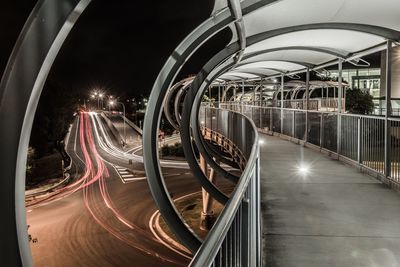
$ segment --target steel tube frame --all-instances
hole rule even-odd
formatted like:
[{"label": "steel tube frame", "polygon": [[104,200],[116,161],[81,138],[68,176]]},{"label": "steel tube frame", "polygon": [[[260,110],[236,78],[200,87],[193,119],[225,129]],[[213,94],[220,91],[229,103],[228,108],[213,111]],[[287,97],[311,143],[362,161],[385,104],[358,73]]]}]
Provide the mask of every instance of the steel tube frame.
[{"label": "steel tube frame", "polygon": [[306,73],[306,83],[305,87],[306,103],[306,115],[305,126],[304,141],[307,142],[308,142],[309,123],[309,110],[310,92],[310,70],[311,69],[307,68]]},{"label": "steel tube frame", "polygon": [[186,95],[183,108],[182,115],[181,131],[183,150],[184,148],[185,155],[191,168],[195,175],[201,175],[199,171],[198,165],[195,159],[192,144],[186,140],[190,140],[190,135],[192,134],[199,151],[209,165],[224,177],[236,183],[238,181],[238,177],[226,171],[218,164],[214,160],[211,155],[210,151],[207,151],[207,146],[201,136],[198,120],[198,114],[200,107],[201,97],[203,93],[210,84],[212,80],[208,80],[205,86],[207,87],[202,87],[198,86],[204,82],[203,79],[214,69],[216,65],[226,58],[235,54],[239,47],[235,43],[228,48],[223,50],[212,59],[209,62],[196,77]]},{"label": "steel tube frame", "polygon": [[[10,207],[7,203],[2,209],[6,211],[14,210],[18,218],[15,222],[13,214],[5,223],[13,225],[18,222],[23,222],[16,227],[21,232],[26,225],[24,218],[20,211],[25,209],[20,207],[22,202],[19,196],[23,187],[20,179],[15,179],[15,185],[13,182],[15,177],[24,177],[24,171],[26,160],[26,150],[34,113],[45,78],[63,41],[76,20],[90,1],[64,0],[66,1],[43,0],[38,3],[36,11],[41,11],[45,9],[47,4],[60,3],[64,4],[62,9],[44,14],[37,12],[34,21],[32,15],[28,21],[21,35],[28,38],[19,38],[8,65],[0,87],[1,91],[0,120],[2,127],[9,129],[14,128],[9,125],[15,125],[15,132],[7,132],[2,140],[10,140],[9,136],[13,136],[10,143],[2,145],[3,153],[8,153],[1,157],[11,159],[2,161],[3,179],[2,187],[6,193],[8,188],[10,193],[5,194],[4,198],[15,198],[16,206]],[[30,41],[29,37],[36,22],[47,26],[42,32],[49,33],[48,43],[41,43],[44,53],[39,55],[38,64],[32,64],[30,69],[25,75],[32,74],[33,79],[26,92],[21,93],[21,83],[17,90],[12,91],[12,82],[17,80],[12,73],[19,73],[19,69],[15,67],[20,59],[22,60],[31,53],[20,53]],[[185,40],[183,45],[178,47],[173,56],[170,57],[163,69],[172,72],[162,72],[163,77],[158,77],[154,87],[160,89],[153,94],[153,98],[157,97],[174,77],[184,62],[182,59],[187,59],[209,36],[219,30],[213,27],[208,27],[207,32],[195,31],[205,38],[193,37]],[[400,40],[398,32],[366,25],[358,26],[339,23],[344,29],[359,29],[384,36],[391,40]],[[13,249],[16,243],[14,238],[9,238],[7,245],[3,250],[9,260],[18,265]],[[263,5],[267,4],[272,1],[261,1],[253,4],[248,1],[242,3],[244,13],[252,11]],[[156,115],[152,114],[148,128],[154,127],[154,131],[148,130],[149,133],[155,133],[159,122]],[[4,106],[4,98],[8,101],[17,100],[22,105],[12,108]],[[221,15],[227,11],[223,10],[212,18],[216,25],[220,22]],[[28,106],[29,112],[23,113],[19,110],[21,106]],[[147,152],[156,153],[155,146],[150,146]],[[158,155],[147,157],[151,160],[158,159]],[[153,103],[158,105],[153,110],[160,107],[160,103],[154,100]],[[266,37],[257,35],[255,39],[259,38],[266,39]],[[12,162],[16,153],[16,165]],[[40,17],[44,17],[45,24],[41,22]],[[10,156],[10,151],[19,151]],[[305,29],[310,29],[310,25],[304,25]],[[13,227],[3,227],[3,229],[12,229]],[[68,25],[64,25],[65,20],[68,20]],[[31,116],[24,118],[30,112]],[[33,93],[29,91],[34,87]],[[147,138],[153,138],[153,134]],[[46,15],[52,17],[47,19]],[[10,117],[5,118],[5,114]],[[20,98],[22,94],[24,99]],[[148,173],[157,173],[154,171]],[[322,27],[317,25],[314,27]]]},{"label": "steel tube frame", "polygon": [[[182,126],[192,122],[192,131],[195,138],[199,134],[198,121],[198,113],[199,103],[203,92],[215,78],[232,66],[235,62],[232,56],[237,49],[237,44],[232,44],[223,50],[207,63],[200,73],[198,74],[193,82],[191,89],[188,93],[184,105],[184,110],[182,120]],[[198,264],[203,264],[205,261],[210,262],[217,255],[213,255],[217,251],[213,250],[209,251],[210,247],[210,244],[221,244],[221,240],[217,241],[216,238],[220,238],[220,235],[215,235],[213,232],[220,233],[221,229],[217,229],[214,227],[210,233],[208,239],[211,239],[215,241],[209,241],[206,248],[202,248],[208,251],[207,252],[201,251],[198,252],[199,257],[195,256],[195,262],[192,262],[193,266],[201,266]],[[253,168],[252,161],[250,158],[249,163],[241,177],[248,177],[249,170]],[[240,179],[236,188],[242,188],[243,179]],[[190,114],[190,120],[188,120],[186,114],[187,110],[190,110],[190,106],[192,108]],[[196,94],[196,98],[192,102],[191,94]],[[258,232],[253,230],[251,234],[257,234]],[[256,239],[253,236],[252,240],[256,243]],[[219,224],[216,228],[219,228],[223,225]],[[253,264],[252,264],[248,266],[258,266]],[[224,226],[228,224],[230,223],[223,223]],[[257,152],[252,151],[252,153],[258,153],[258,149]],[[232,202],[229,207],[232,208]],[[254,229],[254,226],[249,226],[253,229]],[[255,258],[249,259],[255,261]],[[218,64],[223,61],[225,63]],[[255,208],[252,212],[256,212]],[[223,214],[219,216],[225,217]],[[235,193],[235,198],[238,198]],[[233,221],[233,218],[228,219]]]},{"label": "steel tube frame", "polygon": [[391,91],[392,83],[391,79],[392,75],[391,70],[392,72],[392,41],[388,40],[387,42],[386,59],[386,79],[385,84],[386,86],[385,91],[386,95],[385,100],[386,105],[385,122],[385,134],[384,141],[385,147],[384,154],[385,152],[384,163],[384,171],[385,177],[390,177],[391,175],[391,124],[389,120],[391,113]]},{"label": "steel tube frame", "polygon": [[280,91],[281,89],[280,102],[280,113],[281,117],[280,119],[281,123],[280,128],[280,132],[282,135],[283,131],[283,110],[284,98],[283,94],[284,96],[284,76],[285,75],[281,74],[281,84]]},{"label": "steel tube frame", "polygon": [[[188,229],[172,201],[162,177],[159,161],[158,148],[156,138],[161,116],[161,111],[164,98],[168,89],[183,65],[192,54],[206,41],[221,30],[227,27],[234,20],[228,9],[224,9],[216,15],[208,19],[184,39],[167,60],[156,80],[150,95],[143,132],[143,144],[144,164],[151,192],[160,211],[168,224],[181,242],[194,252],[199,248],[201,243],[198,237],[196,236]],[[218,191],[216,191],[212,183],[205,177],[197,177],[202,185],[211,195],[215,200],[220,201],[226,198]]]},{"label": "steel tube frame", "polygon": [[[91,0],[66,0],[62,1],[50,0],[42,0],[36,4],[27,21],[15,45],[4,72],[0,85],[0,124],[2,129],[8,129],[0,132],[1,152],[0,150],[2,177],[0,184],[2,191],[2,200],[0,205],[3,215],[0,235],[8,241],[0,244],[1,256],[0,262],[9,266],[33,266],[27,235],[25,200],[25,177],[28,145],[34,117],[37,106],[45,81],[57,54],[73,26],[83,11],[89,4]],[[16,106],[5,103],[20,103]]]},{"label": "steel tube frame", "polygon": [[169,88],[164,100],[163,106],[163,110],[166,117],[169,122],[174,128],[175,130],[179,130],[179,127],[178,122],[175,122],[172,117],[172,115],[170,111],[170,103],[172,95],[175,94],[176,97],[176,93],[175,92],[183,85],[187,82],[191,80],[193,78],[187,78],[183,80],[182,80],[175,84],[170,88]]},{"label": "steel tube frame", "polygon": [[338,101],[337,120],[337,153],[339,154],[341,153],[342,135],[342,119],[341,115],[342,111],[342,87],[343,89],[342,82],[342,66],[343,60],[341,59],[339,59],[338,68]]}]

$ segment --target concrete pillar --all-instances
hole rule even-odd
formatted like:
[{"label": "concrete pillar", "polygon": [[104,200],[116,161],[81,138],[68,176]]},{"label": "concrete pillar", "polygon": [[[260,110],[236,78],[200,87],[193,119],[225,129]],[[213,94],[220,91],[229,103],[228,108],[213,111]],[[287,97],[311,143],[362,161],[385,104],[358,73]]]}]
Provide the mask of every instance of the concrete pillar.
[{"label": "concrete pillar", "polygon": [[[208,230],[211,229],[215,219],[213,210],[212,209],[213,200],[210,196],[208,192],[206,190],[202,189],[202,208],[200,224],[200,228],[204,230]],[[213,169],[211,169],[209,176],[208,173],[208,167],[206,162],[203,156],[201,154],[200,156],[200,166],[205,175],[208,176],[210,181],[214,182],[215,178],[215,174]]]}]

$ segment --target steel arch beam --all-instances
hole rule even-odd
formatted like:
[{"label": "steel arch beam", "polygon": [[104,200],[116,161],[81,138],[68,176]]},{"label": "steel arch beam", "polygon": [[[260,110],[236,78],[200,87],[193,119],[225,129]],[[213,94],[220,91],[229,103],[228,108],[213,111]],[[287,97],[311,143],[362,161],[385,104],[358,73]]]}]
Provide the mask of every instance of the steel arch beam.
[{"label": "steel arch beam", "polygon": [[179,111],[179,104],[182,103],[182,97],[184,97],[186,93],[192,82],[191,80],[190,82],[189,82],[180,88],[175,97],[174,104],[174,112],[175,118],[180,128],[181,124],[180,122],[181,120],[181,115]]},{"label": "steel arch beam", "polygon": [[[193,252],[197,251],[201,244],[200,240],[185,224],[180,214],[177,210],[169,194],[162,176],[159,160],[157,138],[162,108],[164,98],[173,81],[181,68],[191,56],[200,46],[214,35],[225,28],[232,23],[234,19],[228,9],[224,9],[216,15],[208,19],[184,39],[167,60],[157,78],[151,92],[146,112],[143,133],[143,153],[145,170],[151,193],[161,213],[168,224],[179,240]],[[222,202],[227,201],[227,197],[217,190],[209,180],[200,178],[199,181],[204,188],[209,192],[212,197]]]},{"label": "steel arch beam", "polygon": [[4,241],[0,244],[1,256],[0,262],[8,266],[33,266],[30,248],[28,243],[25,204],[25,176],[27,156],[30,134],[35,113],[41,92],[50,69],[66,37],[79,17],[90,2],[90,0],[41,0],[36,4],[27,21],[15,45],[7,65],[0,84],[0,144],[0,159],[0,168],[2,172],[2,179],[0,179],[0,187],[2,191],[2,201],[0,201],[0,208],[3,214],[1,222],[0,233]]},{"label": "steel arch beam", "polygon": [[224,101],[226,101],[226,95],[230,88],[234,88],[235,91],[237,89],[237,85],[235,83],[233,84],[229,84],[224,90],[222,94],[221,100],[222,99]]},{"label": "steel arch beam", "polygon": [[268,49],[263,50],[247,54],[244,58],[245,59],[265,54],[279,51],[296,50],[300,50],[317,52],[331,55],[337,57],[341,58],[345,58],[351,55],[351,53],[346,51],[346,52],[331,48],[320,47],[306,46],[289,46],[287,47],[280,47]]},{"label": "steel arch beam", "polygon": [[[185,98],[182,114],[181,132],[183,148],[189,164],[195,174],[198,175],[204,174],[200,168],[195,158],[194,152],[190,142],[184,142],[184,140],[189,140],[192,134],[199,151],[203,156],[208,164],[215,170],[226,178],[234,182],[238,182],[238,177],[230,173],[229,173],[217,164],[212,158],[205,142],[201,137],[198,121],[198,117],[197,115],[200,107],[201,97],[204,92],[205,88],[208,88],[212,81],[210,81],[200,94],[202,95],[196,98],[199,92],[198,91],[199,86],[198,82],[203,79],[207,75],[206,70],[204,67],[201,72],[195,78]],[[225,48],[223,53],[220,52],[216,60],[221,60],[218,62],[222,62],[237,52],[240,47],[238,43],[235,43],[229,46],[229,49]],[[196,117],[195,124],[193,120],[193,116]]]},{"label": "steel arch beam", "polygon": [[165,99],[163,105],[163,110],[166,117],[169,122],[174,128],[175,130],[179,130],[179,125],[173,120],[172,115],[170,111],[170,107],[169,104],[171,100],[171,98],[180,87],[181,86],[186,82],[192,78],[186,78],[188,79],[184,79],[175,84],[170,88],[169,88],[168,92],[165,97]]}]

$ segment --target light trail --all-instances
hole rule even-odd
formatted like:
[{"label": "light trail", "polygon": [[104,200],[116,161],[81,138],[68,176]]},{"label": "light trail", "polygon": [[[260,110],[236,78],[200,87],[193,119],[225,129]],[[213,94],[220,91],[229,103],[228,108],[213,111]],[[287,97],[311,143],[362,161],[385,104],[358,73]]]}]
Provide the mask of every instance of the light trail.
[{"label": "light trail", "polygon": [[[119,159],[124,160],[131,160],[139,163],[143,163],[143,157],[134,153],[138,152],[138,151],[142,150],[142,145],[136,147],[129,150],[131,152],[124,151],[117,147],[112,143],[111,139],[105,130],[103,124],[100,119],[97,113],[90,113],[90,116],[94,117],[97,123],[98,124],[94,123],[95,133],[100,147],[109,154]],[[161,160],[159,164],[163,167],[178,168],[185,168],[185,169],[189,168],[187,162],[181,162],[166,160]],[[99,126],[102,135],[101,137],[97,129],[97,125]],[[176,137],[171,137],[171,140],[178,138]]]},{"label": "light trail", "polygon": [[[97,181],[99,182],[99,188],[103,201],[106,205],[106,206],[112,213],[122,224],[148,238],[157,242],[159,241],[153,238],[151,234],[136,226],[123,216],[115,207],[109,195],[105,181],[109,176],[108,170],[105,165],[103,160],[96,149],[92,133],[92,129],[89,117],[86,113],[85,120],[85,126],[86,138],[93,157],[94,157],[97,168],[97,172],[92,164],[90,163],[86,166],[91,166],[91,172],[96,174],[89,180],[91,181],[85,183],[84,190],[84,199],[85,205],[91,215],[100,226],[115,237],[128,245],[137,249],[142,252],[157,258],[165,262],[173,263],[178,265],[182,265],[179,262],[163,257],[156,252],[143,246],[139,245],[136,241],[132,240],[126,235],[117,229],[114,228],[106,222],[109,220],[102,220],[96,215],[91,206],[89,199],[90,189],[88,186]],[[85,154],[87,151],[86,147],[83,150]]]},{"label": "light trail", "polygon": [[[100,135],[95,121],[95,117],[104,136],[106,134],[100,121],[92,114],[81,112],[77,120],[74,153],[84,166],[84,171],[82,176],[72,183],[60,189],[56,190],[47,196],[26,206],[38,207],[66,197],[82,189],[84,205],[95,222],[113,236],[128,245],[146,254],[159,259],[164,262],[176,265],[182,265],[182,262],[161,255],[152,248],[148,248],[138,242],[137,239],[142,240],[144,239],[152,241],[159,245],[163,246],[162,242],[156,238],[149,232],[136,225],[120,213],[120,212],[115,206],[109,194],[106,181],[109,176],[109,171],[104,162],[111,164],[103,159],[96,148],[95,139],[100,147],[108,152],[114,148],[106,137],[106,143],[104,143]],[[125,230],[121,230],[111,225],[112,221],[104,212],[103,207],[111,212],[111,216],[115,218],[122,226],[134,231],[136,240]],[[105,206],[98,206],[99,202],[98,195],[95,191],[95,185],[97,183],[101,199]],[[78,132],[80,147],[82,152],[83,158],[76,153]],[[122,151],[118,151],[111,156],[116,155]],[[123,152],[122,155],[127,153]],[[95,134],[96,140],[93,134]]]}]

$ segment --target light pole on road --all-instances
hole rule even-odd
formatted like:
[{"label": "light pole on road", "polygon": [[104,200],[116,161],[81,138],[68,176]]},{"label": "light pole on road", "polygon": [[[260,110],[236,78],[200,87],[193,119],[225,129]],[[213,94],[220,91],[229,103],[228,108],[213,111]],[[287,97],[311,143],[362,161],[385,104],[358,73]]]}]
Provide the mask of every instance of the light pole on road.
[{"label": "light pole on road", "polygon": [[119,102],[111,100],[109,102],[109,106],[113,106],[119,104],[121,104],[123,108],[123,124],[124,138],[124,142],[123,146],[127,145],[126,144],[126,129],[125,114],[126,114],[125,111],[125,105],[121,102]]}]

